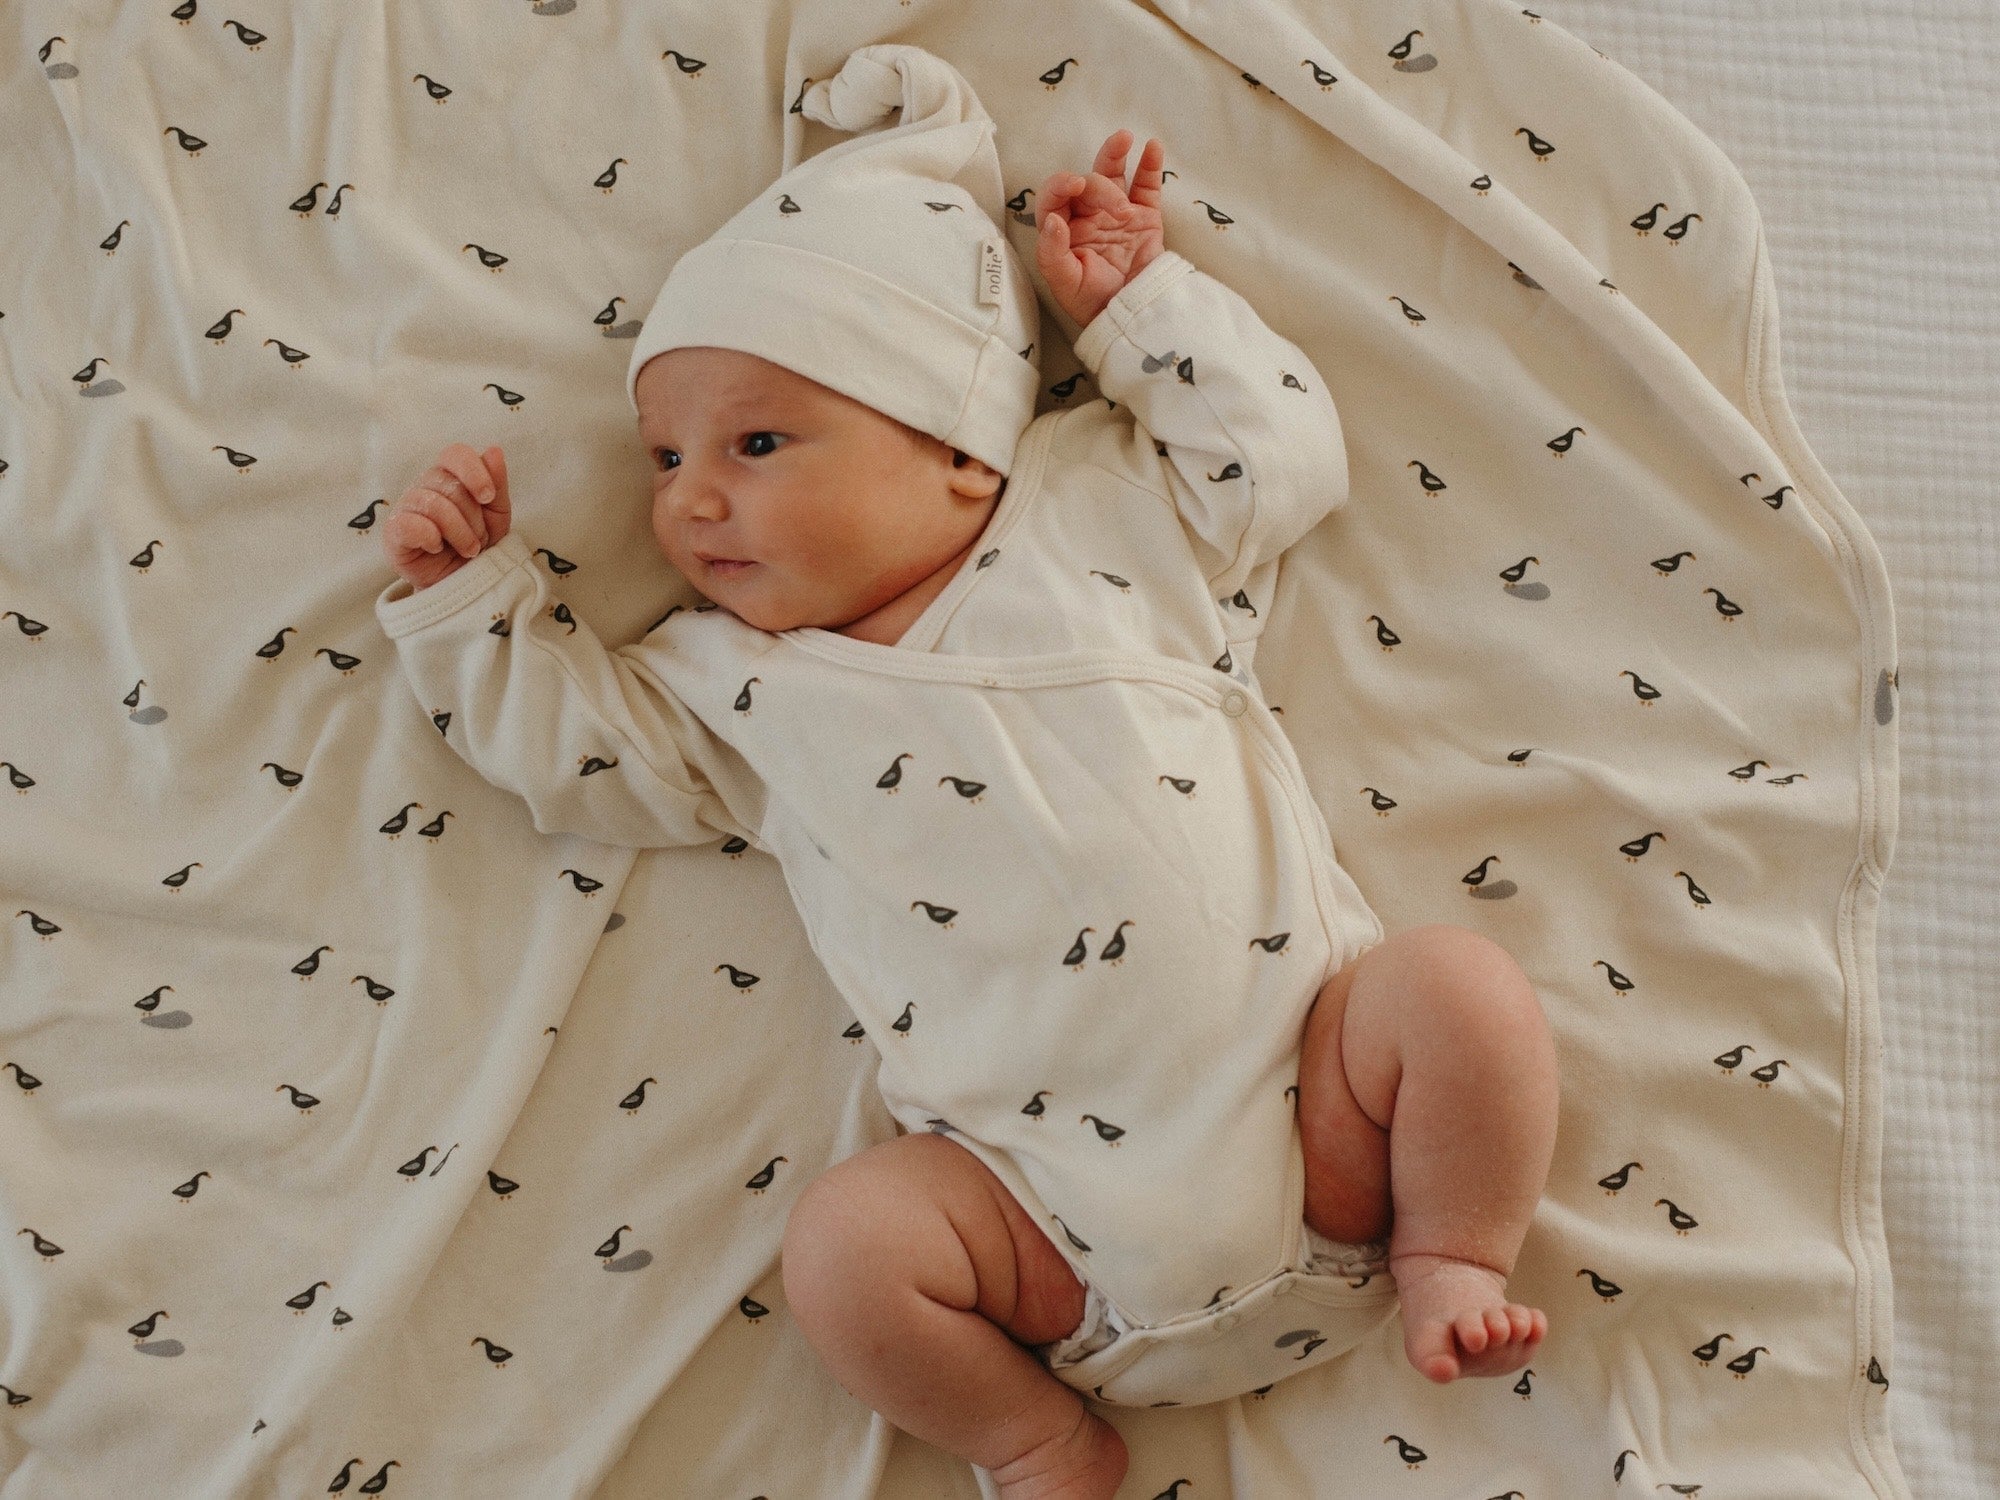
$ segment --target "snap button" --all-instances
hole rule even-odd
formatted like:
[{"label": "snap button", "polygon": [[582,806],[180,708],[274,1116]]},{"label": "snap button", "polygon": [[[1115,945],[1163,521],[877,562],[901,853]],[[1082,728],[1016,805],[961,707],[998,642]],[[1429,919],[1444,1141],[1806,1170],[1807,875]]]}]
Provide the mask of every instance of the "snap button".
[{"label": "snap button", "polygon": [[1247,710],[1248,701],[1244,694],[1239,691],[1232,690],[1221,700],[1221,707],[1224,713],[1232,717],[1240,716]]}]

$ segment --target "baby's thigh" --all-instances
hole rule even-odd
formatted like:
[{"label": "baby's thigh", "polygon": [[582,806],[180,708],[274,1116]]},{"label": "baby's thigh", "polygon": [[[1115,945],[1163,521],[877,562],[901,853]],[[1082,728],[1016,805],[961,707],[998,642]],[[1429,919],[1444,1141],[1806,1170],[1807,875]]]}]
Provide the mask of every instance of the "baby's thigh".
[{"label": "baby's thigh", "polygon": [[808,1187],[795,1205],[786,1230],[786,1245],[804,1250],[816,1237],[841,1236],[874,1274],[903,1277],[935,1301],[979,1313],[1023,1345],[1045,1344],[1069,1335],[1083,1319],[1085,1289],[1048,1236],[987,1166],[974,1153],[943,1135],[924,1131],[882,1142],[835,1165]]}]

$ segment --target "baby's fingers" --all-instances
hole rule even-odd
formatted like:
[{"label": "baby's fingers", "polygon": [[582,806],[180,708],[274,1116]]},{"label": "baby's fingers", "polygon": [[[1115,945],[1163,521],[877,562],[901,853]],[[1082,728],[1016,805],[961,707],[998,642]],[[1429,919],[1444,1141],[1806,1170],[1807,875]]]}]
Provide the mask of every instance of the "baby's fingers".
[{"label": "baby's fingers", "polygon": [[[481,528],[476,528],[457,503],[430,489],[414,491],[405,501],[405,512],[428,520],[439,537],[461,555],[468,557],[476,555],[485,544]],[[427,545],[426,550],[437,551],[437,547]]]},{"label": "baby's fingers", "polygon": [[493,495],[495,486],[481,455],[463,443],[453,443],[443,450],[438,461],[438,466],[460,481],[475,500],[483,503]]}]

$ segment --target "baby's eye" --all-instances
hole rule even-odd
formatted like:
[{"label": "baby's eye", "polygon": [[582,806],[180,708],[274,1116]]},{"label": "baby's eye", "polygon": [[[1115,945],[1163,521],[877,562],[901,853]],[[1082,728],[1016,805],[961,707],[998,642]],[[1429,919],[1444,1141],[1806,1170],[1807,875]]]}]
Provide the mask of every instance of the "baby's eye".
[{"label": "baby's eye", "polygon": [[[776,440],[777,434],[766,431],[758,431],[747,434],[745,439],[746,445],[755,441],[760,438],[770,438]],[[753,456],[764,456],[761,454],[753,454]]]},{"label": "baby's eye", "polygon": [[672,455],[678,464],[678,454],[673,450],[665,448],[656,448],[653,453],[657,467],[663,470],[667,470],[671,467],[666,461],[667,455]]}]

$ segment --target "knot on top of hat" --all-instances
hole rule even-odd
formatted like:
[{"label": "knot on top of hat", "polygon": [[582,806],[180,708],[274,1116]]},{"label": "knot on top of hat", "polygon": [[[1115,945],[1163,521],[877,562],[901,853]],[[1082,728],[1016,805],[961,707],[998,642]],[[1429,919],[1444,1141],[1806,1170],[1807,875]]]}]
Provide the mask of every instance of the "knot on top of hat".
[{"label": "knot on top of hat", "polygon": [[882,129],[896,111],[901,110],[900,128],[926,128],[990,119],[964,78],[948,63],[921,48],[902,44],[875,44],[855,50],[832,78],[810,84],[801,102],[801,110],[808,118],[852,134]]}]

